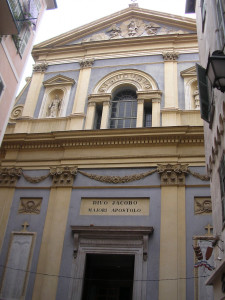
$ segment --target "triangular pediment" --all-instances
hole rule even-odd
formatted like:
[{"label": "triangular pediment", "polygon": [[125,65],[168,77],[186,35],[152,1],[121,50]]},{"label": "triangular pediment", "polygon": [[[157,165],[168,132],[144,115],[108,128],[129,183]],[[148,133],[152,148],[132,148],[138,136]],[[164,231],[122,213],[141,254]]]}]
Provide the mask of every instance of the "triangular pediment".
[{"label": "triangular pediment", "polygon": [[158,12],[131,6],[128,8],[83,26],[77,28],[51,39],[39,44],[34,47],[34,50],[39,48],[60,47],[99,41],[106,41],[131,38],[144,37],[159,36],[177,34],[183,34],[196,33],[196,24],[194,19]]},{"label": "triangular pediment", "polygon": [[52,86],[56,86],[63,85],[63,86],[68,85],[73,85],[75,83],[74,79],[72,79],[66,76],[64,76],[60,74],[58,75],[53,77],[43,82],[43,85],[46,87]]},{"label": "triangular pediment", "polygon": [[194,66],[192,67],[191,67],[183,71],[180,72],[182,73],[180,73],[182,77],[190,77],[197,76],[196,69],[196,67]]}]

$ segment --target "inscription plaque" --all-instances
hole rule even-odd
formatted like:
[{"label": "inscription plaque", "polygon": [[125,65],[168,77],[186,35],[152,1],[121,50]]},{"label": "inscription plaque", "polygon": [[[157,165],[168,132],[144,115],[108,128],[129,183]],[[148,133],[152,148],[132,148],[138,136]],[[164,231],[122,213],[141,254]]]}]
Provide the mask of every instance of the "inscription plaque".
[{"label": "inscription plaque", "polygon": [[150,199],[148,198],[92,198],[82,198],[81,203],[80,211],[80,215],[133,215],[131,216],[140,215],[149,215],[149,207]]}]

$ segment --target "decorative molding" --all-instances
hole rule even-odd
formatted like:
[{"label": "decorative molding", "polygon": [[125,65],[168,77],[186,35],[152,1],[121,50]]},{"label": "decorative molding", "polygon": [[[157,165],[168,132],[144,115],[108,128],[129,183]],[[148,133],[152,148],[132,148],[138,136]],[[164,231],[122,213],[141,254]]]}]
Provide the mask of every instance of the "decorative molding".
[{"label": "decorative molding", "polygon": [[211,178],[207,175],[203,175],[199,173],[195,172],[192,171],[188,168],[187,172],[193,176],[203,181],[209,181],[210,179]]},{"label": "decorative molding", "polygon": [[188,164],[183,165],[179,164],[171,165],[172,164],[162,165],[158,164],[157,172],[161,175],[161,185],[184,185],[185,183],[185,176],[188,172]]},{"label": "decorative molding", "polygon": [[50,175],[53,177],[52,184],[55,187],[65,187],[63,186],[69,187],[67,186],[72,187],[73,185],[74,178],[76,177],[77,173],[77,166],[67,166],[63,167],[55,167],[50,169]]},{"label": "decorative molding", "polygon": [[42,201],[42,198],[21,198],[20,201],[20,203],[18,211],[19,214],[40,214],[41,205]]},{"label": "decorative molding", "polygon": [[38,63],[34,65],[33,66],[33,72],[44,72],[46,71],[48,67],[48,63],[44,62],[42,63]]},{"label": "decorative molding", "polygon": [[183,174],[190,174],[195,177],[203,181],[209,181],[209,175],[203,175],[199,173],[191,171],[188,167],[188,164],[182,165],[178,164],[174,165],[169,164],[167,165],[160,165],[155,169],[142,173],[129,175],[125,176],[113,176],[93,174],[89,173],[79,170],[77,166],[72,166],[54,167],[50,168],[50,172],[48,174],[41,176],[33,177],[26,175],[22,169],[8,168],[4,168],[0,169],[0,186],[13,186],[16,184],[16,180],[22,175],[27,182],[34,183],[38,183],[44,180],[50,176],[54,177],[53,178],[53,186],[73,186],[73,181],[76,176],[78,172],[83,175],[89,178],[100,182],[117,184],[130,182],[140,180],[157,172],[161,175],[161,182],[166,185],[171,184],[184,184],[184,179]]},{"label": "decorative molding", "polygon": [[162,53],[164,61],[176,61],[178,59],[179,53],[172,51],[174,52],[164,52]]},{"label": "decorative molding", "polygon": [[18,179],[19,179],[22,174],[22,169],[16,168],[0,168],[0,187],[15,187],[16,184]]},{"label": "decorative molding", "polygon": [[11,120],[15,120],[20,118],[22,117],[22,113],[23,111],[24,105],[18,105],[14,107],[11,113],[10,118]]},{"label": "decorative molding", "polygon": [[9,140],[6,136],[2,144],[2,150],[6,151],[10,150],[33,149],[44,149],[48,150],[59,149],[65,149],[65,147],[72,148],[90,148],[90,146],[99,148],[112,146],[115,147],[121,147],[121,145],[143,146],[150,145],[170,145],[179,143],[185,145],[198,143],[199,144],[204,145],[204,140],[203,133],[196,131],[187,132],[186,127],[182,127],[178,132],[162,132],[159,130],[154,131],[154,134],[146,133],[145,129],[137,131],[137,129],[129,130],[129,134],[121,129],[111,131],[113,135],[105,133],[105,131],[97,131],[100,133],[104,133],[104,136],[94,134],[93,131],[90,133],[81,132],[75,136],[68,135],[69,132],[60,132],[60,134],[50,133],[46,135],[44,140],[39,141],[35,139],[37,134],[29,135],[29,140],[26,134],[19,136],[15,134],[15,140],[12,133]]},{"label": "decorative molding", "polygon": [[71,78],[60,74],[58,75],[57,75],[43,82],[43,85],[46,87],[51,87],[68,86],[68,85],[70,86],[74,85],[75,82],[74,79]]},{"label": "decorative molding", "polygon": [[211,198],[209,197],[195,197],[194,200],[194,213],[197,214],[211,214],[212,212],[212,205]]},{"label": "decorative molding", "polygon": [[136,38],[142,36],[144,37],[153,36],[177,34],[187,34],[191,32],[187,31],[173,27],[161,26],[163,25],[152,22],[146,22],[141,19],[137,18],[131,18],[119,24],[115,23],[108,28],[104,31],[92,34],[91,36],[84,37],[82,40],[77,42],[77,44],[81,43],[85,43],[95,41],[113,40],[117,39],[130,38]]},{"label": "decorative molding", "polygon": [[87,68],[91,68],[92,67],[94,63],[94,59],[84,59],[79,62],[80,64],[81,69]]},{"label": "decorative molding", "polygon": [[153,78],[143,72],[135,70],[121,70],[112,73],[107,76],[98,83],[94,90],[95,95],[96,94],[109,93],[119,84],[123,84],[128,83],[134,85],[137,89],[137,91],[145,91],[158,90],[157,84],[156,83]]},{"label": "decorative molding", "polygon": [[26,180],[27,181],[31,183],[38,183],[44,180],[49,177],[50,173],[49,173],[46,175],[36,177],[32,177],[24,174],[24,171],[22,174],[23,176]]},{"label": "decorative molding", "polygon": [[79,170],[78,172],[83,175],[91,179],[102,182],[107,183],[114,183],[112,184],[125,183],[135,181],[142,179],[156,172],[158,170],[156,169],[149,171],[144,173],[136,174],[125,176],[106,176],[94,174],[90,174],[86,172],[82,171]]},{"label": "decorative molding", "polygon": [[[120,226],[70,226],[74,236],[74,248],[73,255],[75,259],[78,253],[79,245],[81,239],[88,239],[92,241],[94,240],[99,241],[102,245],[106,245],[106,241],[113,240],[122,240],[124,244],[131,243],[137,240],[141,240],[142,242],[140,246],[143,248],[143,260],[147,262],[149,236],[154,232],[154,227],[142,227],[124,226],[118,227]],[[89,246],[94,246],[95,242],[91,242]],[[98,243],[95,244],[99,246]],[[114,245],[115,247],[115,242]]]}]

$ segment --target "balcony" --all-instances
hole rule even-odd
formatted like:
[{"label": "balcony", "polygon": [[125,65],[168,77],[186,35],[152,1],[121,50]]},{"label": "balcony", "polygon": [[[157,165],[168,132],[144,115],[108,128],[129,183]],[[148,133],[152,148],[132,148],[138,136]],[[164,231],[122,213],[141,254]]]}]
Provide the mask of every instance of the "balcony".
[{"label": "balcony", "polygon": [[15,35],[19,33],[23,24],[24,18],[25,20],[24,16],[23,9],[19,0],[1,0],[0,3],[0,35]]}]

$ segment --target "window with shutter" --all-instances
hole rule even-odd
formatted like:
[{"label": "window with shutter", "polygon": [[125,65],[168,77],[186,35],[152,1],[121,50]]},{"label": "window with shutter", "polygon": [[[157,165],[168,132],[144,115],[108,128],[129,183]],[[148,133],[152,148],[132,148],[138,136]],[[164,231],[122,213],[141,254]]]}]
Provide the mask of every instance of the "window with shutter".
[{"label": "window with shutter", "polygon": [[25,28],[25,31],[22,32],[23,35],[22,36],[20,44],[19,51],[20,55],[22,55],[23,54],[26,47],[28,43],[29,39],[31,33],[29,28]]},{"label": "window with shutter", "polygon": [[2,93],[4,88],[4,85],[2,80],[0,76],[0,97]]},{"label": "window with shutter", "polygon": [[206,71],[203,67],[198,64],[196,64],[196,68],[198,80],[198,85],[200,101],[200,106],[201,118],[204,120],[209,123],[210,121],[211,102],[209,95],[209,93],[208,80],[206,75]]},{"label": "window with shutter", "polygon": [[223,217],[223,221],[225,221],[225,155],[223,155],[223,157],[221,161],[219,170],[220,178],[220,183],[221,195],[222,207]]},{"label": "window with shutter", "polygon": [[224,17],[225,9],[225,5],[224,1],[220,0],[218,0],[217,3],[217,17],[219,33],[220,40],[221,46],[221,50],[223,49],[225,42],[225,15]]}]

